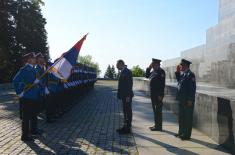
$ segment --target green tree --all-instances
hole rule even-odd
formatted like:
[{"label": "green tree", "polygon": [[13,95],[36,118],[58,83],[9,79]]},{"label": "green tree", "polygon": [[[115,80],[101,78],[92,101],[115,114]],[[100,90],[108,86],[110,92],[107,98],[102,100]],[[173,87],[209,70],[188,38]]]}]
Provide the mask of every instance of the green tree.
[{"label": "green tree", "polygon": [[23,55],[29,52],[40,52],[44,54],[49,59],[49,53],[47,43],[47,34],[45,29],[46,19],[42,17],[41,10],[41,5],[43,5],[42,0],[1,0],[0,3],[0,63],[0,83],[5,82],[9,82],[13,77],[17,71],[23,64],[22,59],[22,55]]},{"label": "green tree", "polygon": [[0,1],[0,75],[0,83],[7,82],[11,79],[12,75],[16,72],[15,63],[14,59],[13,59],[15,42],[15,28],[14,19],[12,15],[13,5],[13,0],[3,0],[5,1]]},{"label": "green tree", "polygon": [[84,64],[91,67],[95,68],[97,75],[98,76],[99,76],[101,71],[99,67],[99,64],[97,62],[93,62],[92,57],[91,55],[80,56],[79,54],[78,61],[79,63]]},{"label": "green tree", "polygon": [[110,65],[108,65],[108,66],[105,73],[104,78],[114,79],[114,75],[112,69]]},{"label": "green tree", "polygon": [[117,77],[117,73],[116,73],[114,65],[112,65],[111,69],[112,75],[113,73],[113,78],[116,79]]},{"label": "green tree", "polygon": [[112,68],[109,64],[108,66],[105,73],[104,78],[115,79],[117,78],[117,73],[116,73],[114,65],[112,65]]},{"label": "green tree", "polygon": [[132,68],[132,71],[133,77],[143,77],[145,75],[145,71],[139,67],[139,65],[135,66]]},{"label": "green tree", "polygon": [[16,33],[17,49],[21,55],[30,52],[39,52],[43,53],[46,57],[47,59],[49,58],[49,54],[47,42],[47,33],[45,29],[46,20],[43,16],[41,12],[41,5],[45,5],[44,4],[41,0],[18,0],[20,1],[16,1],[15,5],[16,11],[14,14],[15,18],[16,29]]}]

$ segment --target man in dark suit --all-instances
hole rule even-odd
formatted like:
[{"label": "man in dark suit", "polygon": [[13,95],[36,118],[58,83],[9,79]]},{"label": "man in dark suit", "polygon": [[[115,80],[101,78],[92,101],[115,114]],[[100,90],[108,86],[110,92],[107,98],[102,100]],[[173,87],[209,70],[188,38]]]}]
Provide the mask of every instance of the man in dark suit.
[{"label": "man in dark suit", "polygon": [[[150,128],[151,131],[162,131],[162,109],[164,93],[165,83],[165,72],[160,66],[160,64],[161,60],[152,58],[152,62],[150,65],[146,70],[146,78],[149,78],[150,80],[150,89],[152,106],[154,114],[154,117],[155,125],[151,127]],[[151,69],[153,69],[153,70],[151,73]]]},{"label": "man in dark suit", "polygon": [[127,134],[131,132],[132,114],[132,97],[134,96],[132,88],[133,86],[133,82],[132,73],[125,65],[124,61],[122,60],[118,60],[116,65],[117,69],[121,71],[118,82],[118,90],[117,95],[118,99],[121,99],[123,104],[124,122],[124,126],[121,128],[116,130],[121,134]]},{"label": "man in dark suit", "polygon": [[192,129],[193,115],[194,106],[196,89],[196,82],[194,73],[190,70],[190,66],[191,62],[185,59],[182,59],[180,65],[181,66],[177,66],[177,71],[175,72],[176,78],[178,82],[178,87],[177,100],[179,100],[179,129],[178,134],[175,135],[175,136],[180,138],[183,140],[189,140],[191,136]]}]

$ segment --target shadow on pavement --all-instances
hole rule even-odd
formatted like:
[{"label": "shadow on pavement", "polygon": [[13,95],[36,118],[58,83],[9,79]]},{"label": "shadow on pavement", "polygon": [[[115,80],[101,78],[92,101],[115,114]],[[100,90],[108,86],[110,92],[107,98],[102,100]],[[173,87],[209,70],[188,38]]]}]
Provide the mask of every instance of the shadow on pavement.
[{"label": "shadow on pavement", "polygon": [[[149,99],[149,103],[145,100],[141,101],[141,98],[138,98],[134,99],[134,101],[136,104],[134,109],[136,113],[137,111],[139,116],[143,119],[147,121],[149,121],[149,114],[153,113],[152,110],[151,106],[151,102]],[[224,149],[220,146],[216,144],[211,143],[203,141],[197,139],[191,138],[190,141],[196,143],[206,146],[212,149],[218,150],[225,153],[230,153]],[[157,144],[167,148],[172,148],[172,146],[158,141],[142,135],[138,134],[135,133],[136,136],[150,141]],[[164,111],[163,114],[163,120],[164,122],[168,122],[173,123],[177,125],[177,119],[170,119],[170,117],[164,117]],[[134,96],[138,97],[142,97],[147,98],[142,92],[138,92],[134,94],[136,95]],[[164,130],[162,131],[170,135],[175,136],[173,135],[177,134],[170,131]],[[175,117],[177,117],[178,116],[172,113],[171,115]],[[191,154],[195,154],[196,153],[190,152],[187,153]],[[168,150],[171,151],[172,151],[172,149]],[[183,151],[185,151],[184,149]],[[174,154],[174,151],[173,152]]]},{"label": "shadow on pavement", "polygon": [[[32,142],[26,144],[38,154],[92,154],[97,153],[103,154],[104,152],[108,152],[124,154],[129,154],[130,149],[136,149],[136,145],[132,134],[126,135],[120,135],[116,133],[116,129],[121,127],[123,120],[123,118],[120,112],[120,105],[116,98],[115,88],[107,86],[96,86],[94,90],[88,95],[81,100],[76,100],[76,104],[72,107],[73,108],[54,124],[50,124],[42,123],[42,119],[39,128],[43,127],[47,134],[45,138],[41,137],[39,139],[40,143]],[[40,144],[41,142],[46,148],[41,147]]]},{"label": "shadow on pavement", "polygon": [[181,148],[175,147],[166,143],[161,142],[157,140],[144,136],[137,133],[135,133],[135,136],[140,138],[143,139],[147,140],[155,144],[159,145],[163,147],[168,151],[175,154],[180,154],[184,155],[182,154],[193,155],[199,155],[195,153],[188,150],[186,150]]},{"label": "shadow on pavement", "polygon": [[[193,138],[191,138],[190,141],[192,142],[206,146],[212,149],[218,150],[225,153],[230,153],[224,149],[217,144],[215,144],[203,141]],[[177,133],[174,133],[170,131],[165,130],[162,132],[168,133],[168,134],[173,136]]]}]

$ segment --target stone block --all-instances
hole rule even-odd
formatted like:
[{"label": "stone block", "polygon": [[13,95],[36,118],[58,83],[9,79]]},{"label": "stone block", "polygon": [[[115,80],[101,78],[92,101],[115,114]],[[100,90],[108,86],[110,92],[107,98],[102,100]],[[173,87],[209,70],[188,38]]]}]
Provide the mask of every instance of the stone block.
[{"label": "stone block", "polygon": [[235,1],[233,0],[220,0],[219,3],[219,22],[221,22],[229,18],[230,18],[230,17],[235,15]]},{"label": "stone block", "polygon": [[184,58],[188,59],[192,61],[191,69],[195,74],[198,81],[203,82],[207,82],[216,85],[235,88],[235,75],[234,71],[235,61],[235,0],[220,0],[219,13],[219,19],[220,19],[218,24],[208,29],[206,33],[206,43],[192,48],[181,52],[181,56],[170,60],[163,61],[162,66],[166,70],[167,76],[166,76],[171,82],[175,82],[175,77],[174,73],[177,65],[180,61],[180,59]]},{"label": "stone block", "polygon": [[[196,94],[195,98],[194,119],[193,126],[201,131],[207,135],[215,141],[220,144],[222,144],[226,147],[231,150],[235,147],[234,143],[235,139],[234,140],[235,128],[235,100],[234,91],[231,89],[227,89],[219,87],[216,87],[208,85],[198,85]],[[165,88],[164,107],[173,112],[178,114],[178,101],[176,100],[176,96],[177,90],[176,83],[167,83]],[[143,88],[142,91],[148,91],[144,85],[148,84],[147,79],[141,80],[139,77],[138,84]],[[134,84],[136,80],[134,77]]]}]

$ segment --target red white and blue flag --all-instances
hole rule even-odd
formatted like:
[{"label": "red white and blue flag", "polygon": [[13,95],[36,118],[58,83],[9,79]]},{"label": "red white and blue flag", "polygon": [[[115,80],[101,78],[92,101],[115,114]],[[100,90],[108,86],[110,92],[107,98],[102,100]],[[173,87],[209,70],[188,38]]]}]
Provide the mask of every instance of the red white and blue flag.
[{"label": "red white and blue flag", "polygon": [[76,43],[70,50],[62,54],[62,56],[49,68],[50,72],[54,74],[54,75],[60,79],[65,80],[67,80],[69,77],[71,73],[72,68],[76,65],[78,56],[81,49],[83,43],[86,38],[87,34],[83,37],[83,38]]}]

